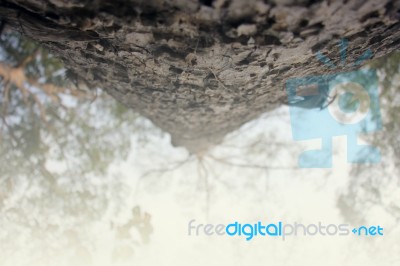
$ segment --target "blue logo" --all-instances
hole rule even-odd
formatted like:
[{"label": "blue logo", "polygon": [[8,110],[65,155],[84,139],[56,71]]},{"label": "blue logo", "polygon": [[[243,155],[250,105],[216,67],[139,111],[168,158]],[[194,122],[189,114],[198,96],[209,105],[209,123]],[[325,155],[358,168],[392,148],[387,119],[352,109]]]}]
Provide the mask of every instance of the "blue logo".
[{"label": "blue logo", "polygon": [[[321,149],[304,151],[299,157],[298,164],[300,168],[332,168],[332,137],[347,135],[347,162],[352,163],[380,163],[380,153],[377,148],[369,145],[361,145],[357,143],[358,135],[379,131],[382,126],[379,104],[378,85],[377,75],[375,69],[361,69],[356,71],[315,76],[302,77],[290,79],[286,82],[286,89],[290,111],[292,133],[294,140],[300,141],[317,139],[321,139]],[[348,44],[346,40],[341,40],[340,47],[341,64],[344,65],[346,61],[346,53]],[[336,67],[330,60],[319,52],[316,58],[330,68]],[[358,65],[373,55],[368,49],[353,65]]]},{"label": "blue logo", "polygon": [[194,235],[197,236],[201,235],[210,236],[226,236],[233,237],[235,236],[244,237],[247,242],[258,236],[263,237],[271,237],[280,238],[284,241],[290,236],[322,236],[326,237],[339,236],[347,236],[351,235],[351,231],[355,236],[379,237],[384,235],[383,230],[385,229],[379,225],[373,226],[362,226],[354,228],[350,231],[350,224],[325,224],[321,222],[316,223],[306,224],[296,222],[292,223],[285,223],[281,221],[274,223],[266,223],[262,221],[258,221],[254,223],[241,223],[237,221],[227,224],[214,224],[210,223],[206,224],[196,222],[195,218],[188,222],[188,235],[190,236]]}]

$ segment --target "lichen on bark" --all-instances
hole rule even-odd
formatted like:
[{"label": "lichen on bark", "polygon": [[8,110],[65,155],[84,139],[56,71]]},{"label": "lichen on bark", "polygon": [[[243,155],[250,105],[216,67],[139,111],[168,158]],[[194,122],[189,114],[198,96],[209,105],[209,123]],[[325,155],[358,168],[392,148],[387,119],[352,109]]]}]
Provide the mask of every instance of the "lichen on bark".
[{"label": "lichen on bark", "polygon": [[[186,147],[191,153],[200,153],[221,140],[228,133],[260,115],[286,103],[284,84],[287,78],[354,69],[351,64],[341,65],[336,42],[341,38],[349,39],[350,45],[347,54],[348,62],[354,62],[366,49],[371,49],[375,57],[381,57],[399,48],[400,44],[400,1],[379,0],[339,0],[335,1],[287,0],[281,1],[243,0],[133,0],[129,1],[113,0],[80,1],[76,0],[2,0],[0,6],[0,15],[8,26],[39,42],[63,60],[65,64],[76,77],[90,86],[102,88],[119,101],[142,114],[171,135],[173,144]],[[314,56],[317,51],[321,51],[340,67],[334,70],[324,67]]]}]

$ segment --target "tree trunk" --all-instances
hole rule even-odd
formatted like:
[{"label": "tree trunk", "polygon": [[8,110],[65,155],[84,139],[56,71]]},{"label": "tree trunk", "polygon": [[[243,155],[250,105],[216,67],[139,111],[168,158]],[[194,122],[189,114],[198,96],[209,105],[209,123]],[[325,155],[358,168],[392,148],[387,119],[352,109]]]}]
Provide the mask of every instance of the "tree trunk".
[{"label": "tree trunk", "polygon": [[[377,0],[348,0],[336,1],[288,0],[133,0],[129,1],[117,0],[1,0],[0,15],[7,25],[41,43],[64,61],[72,76],[92,86],[101,87],[119,101],[150,119],[158,126],[171,134],[173,144],[184,146],[193,153],[200,153],[246,122],[286,102],[284,83],[288,78],[353,69],[351,65],[366,49],[371,49],[375,57],[380,57],[399,48],[400,44],[400,1]],[[340,38],[348,38],[347,65],[341,65],[337,44]],[[315,58],[315,52],[320,51],[340,67],[334,70],[327,68]]]}]

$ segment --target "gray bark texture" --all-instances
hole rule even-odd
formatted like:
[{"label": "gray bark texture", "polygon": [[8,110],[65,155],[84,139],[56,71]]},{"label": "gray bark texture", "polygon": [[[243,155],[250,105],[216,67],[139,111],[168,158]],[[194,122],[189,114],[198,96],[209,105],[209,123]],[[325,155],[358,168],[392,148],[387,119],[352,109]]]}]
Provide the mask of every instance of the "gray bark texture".
[{"label": "gray bark texture", "polygon": [[[261,114],[286,103],[285,82],[289,78],[352,70],[352,65],[366,49],[371,49],[375,57],[380,57],[400,48],[400,1],[376,0],[339,0],[335,1],[289,0],[132,0],[0,0],[0,15],[6,25],[39,42],[63,60],[75,77],[93,87],[103,88],[116,99],[154,122],[159,127],[172,135],[172,144],[185,147],[192,153],[200,153],[221,140],[225,135]],[[348,39],[347,64],[340,66],[340,59],[337,43],[342,38]],[[334,70],[328,68],[315,58],[316,51],[320,51],[340,67]]]}]

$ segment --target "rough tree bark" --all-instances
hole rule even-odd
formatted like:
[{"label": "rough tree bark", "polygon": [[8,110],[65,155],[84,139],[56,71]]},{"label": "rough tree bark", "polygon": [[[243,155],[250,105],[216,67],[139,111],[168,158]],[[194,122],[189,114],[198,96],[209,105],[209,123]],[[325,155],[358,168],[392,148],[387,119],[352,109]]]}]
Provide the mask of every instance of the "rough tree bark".
[{"label": "rough tree bark", "polygon": [[[0,15],[7,25],[40,42],[63,60],[74,77],[92,86],[101,87],[118,100],[151,120],[158,126],[171,134],[173,144],[184,146],[193,153],[200,153],[223,138],[230,131],[285,102],[284,81],[291,77],[325,73],[332,71],[316,60],[314,54],[320,50],[337,64],[340,60],[336,43],[341,38],[349,39],[348,62],[354,62],[366,49],[371,49],[375,57],[380,57],[400,48],[400,1],[376,0],[340,0],[336,1],[288,0],[137,0],[1,0]],[[333,71],[348,70],[352,68],[349,64]]]}]

